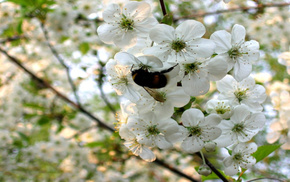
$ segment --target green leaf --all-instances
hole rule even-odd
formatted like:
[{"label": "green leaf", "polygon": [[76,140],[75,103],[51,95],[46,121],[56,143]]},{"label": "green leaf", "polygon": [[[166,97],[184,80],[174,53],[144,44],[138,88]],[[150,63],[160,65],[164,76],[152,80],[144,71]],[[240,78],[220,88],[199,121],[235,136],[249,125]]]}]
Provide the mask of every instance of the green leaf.
[{"label": "green leaf", "polygon": [[84,56],[90,49],[89,43],[85,42],[84,42],[79,45],[79,49]]},{"label": "green leaf", "polygon": [[252,156],[256,158],[256,162],[258,162],[262,160],[272,153],[274,151],[279,148],[281,148],[279,147],[283,144],[277,144],[273,145],[265,145],[258,147],[257,151],[252,155]]},{"label": "green leaf", "polygon": [[37,124],[42,125],[48,124],[50,121],[50,119],[46,116],[42,116],[37,122]]},{"label": "green leaf", "polygon": [[91,143],[87,143],[86,146],[90,148],[92,148],[100,146],[104,146],[104,142],[89,142]]},{"label": "green leaf", "polygon": [[17,25],[17,28],[16,29],[19,34],[22,34],[23,33],[22,29],[23,19],[20,19]]},{"label": "green leaf", "polygon": [[166,14],[161,21],[161,23],[169,25],[172,25],[173,21],[173,17],[172,13],[168,13],[170,14]]},{"label": "green leaf", "polygon": [[28,108],[35,110],[45,111],[46,109],[46,108],[42,106],[37,104],[38,103],[23,103],[23,107]]},{"label": "green leaf", "polygon": [[20,132],[18,132],[19,135],[23,140],[28,141],[29,141],[29,139],[24,133]]}]

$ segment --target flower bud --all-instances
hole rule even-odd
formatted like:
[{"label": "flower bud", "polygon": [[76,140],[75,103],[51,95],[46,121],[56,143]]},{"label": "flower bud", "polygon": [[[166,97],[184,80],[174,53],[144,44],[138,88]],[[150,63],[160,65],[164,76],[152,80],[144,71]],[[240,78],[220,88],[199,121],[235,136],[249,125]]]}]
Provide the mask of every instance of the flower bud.
[{"label": "flower bud", "polygon": [[205,143],[204,148],[205,148],[207,152],[214,152],[217,144],[216,143],[212,141],[209,141]]},{"label": "flower bud", "polygon": [[208,168],[210,167],[205,164],[204,164],[200,166],[198,170],[198,173],[201,175],[207,176],[211,174],[212,172],[210,168]]}]

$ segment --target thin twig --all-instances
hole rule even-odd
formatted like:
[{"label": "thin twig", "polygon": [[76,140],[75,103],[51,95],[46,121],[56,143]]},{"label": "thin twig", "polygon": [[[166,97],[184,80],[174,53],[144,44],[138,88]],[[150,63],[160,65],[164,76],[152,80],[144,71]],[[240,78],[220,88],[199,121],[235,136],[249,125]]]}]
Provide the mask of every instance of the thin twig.
[{"label": "thin twig", "polygon": [[1,44],[14,41],[24,38],[26,37],[24,36],[12,36],[14,37],[10,37],[0,41],[0,45]]},{"label": "thin twig", "polygon": [[[206,157],[204,157],[204,159],[206,163],[215,174],[224,182],[228,182],[228,181],[215,167],[210,163]],[[202,156],[200,152],[196,153],[196,155],[198,155],[201,159],[202,157]]]},{"label": "thin twig", "polygon": [[253,7],[243,7],[231,8],[222,10],[218,10],[213,12],[208,12],[196,13],[186,16],[179,17],[174,19],[176,22],[176,20],[192,18],[208,16],[208,15],[212,15],[226,13],[238,11],[245,11],[253,9],[259,9],[271,7],[280,7],[289,6],[290,4],[290,3],[271,3],[267,4],[258,4],[257,6]]},{"label": "thin twig", "polygon": [[66,72],[67,78],[71,87],[77,103],[79,104],[77,105],[81,105],[81,103],[78,95],[77,92],[76,86],[75,86],[73,81],[70,75],[70,68],[66,65],[64,61],[60,56],[59,54],[54,47],[50,42],[50,41],[47,30],[43,22],[41,22],[41,28],[44,34],[46,41],[47,44],[53,54],[62,66],[65,68]]},{"label": "thin twig", "polygon": [[[60,98],[71,105],[76,109],[78,110],[90,118],[97,123],[99,127],[103,128],[111,132],[115,132],[115,130],[106,124],[96,117],[92,115],[89,111],[85,110],[83,107],[72,101],[64,95],[58,91],[53,87],[46,81],[42,79],[37,76],[23,65],[21,63],[18,59],[11,56],[4,50],[0,47],[0,52],[1,52],[8,57],[10,61],[11,61],[19,67],[24,71],[31,76],[32,80],[33,79],[44,86],[45,87],[49,89],[53,92]],[[153,162],[169,170],[174,173],[187,179],[193,182],[194,182],[198,181],[187,175],[175,168],[174,168],[158,159],[157,159]],[[138,159],[142,160],[139,158],[138,158]]]},{"label": "thin twig", "polygon": [[103,100],[115,116],[116,112],[115,108],[112,105],[108,100],[104,92],[103,87],[103,82],[102,78],[103,80],[104,70],[104,66],[101,62],[100,65],[101,66],[100,70],[98,82],[98,86],[100,91],[101,96]]}]

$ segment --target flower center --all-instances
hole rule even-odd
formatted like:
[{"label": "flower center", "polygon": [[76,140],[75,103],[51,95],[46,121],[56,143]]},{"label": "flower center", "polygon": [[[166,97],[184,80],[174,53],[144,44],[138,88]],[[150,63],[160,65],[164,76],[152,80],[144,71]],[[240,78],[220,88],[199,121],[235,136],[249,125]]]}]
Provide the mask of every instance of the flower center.
[{"label": "flower center", "polygon": [[179,52],[183,50],[186,46],[186,43],[184,41],[177,39],[178,40],[174,40],[171,44],[171,48],[177,52]]},{"label": "flower center", "polygon": [[160,133],[157,127],[157,125],[154,125],[147,128],[148,133],[147,137],[150,135],[158,135]]},{"label": "flower center", "polygon": [[129,82],[126,76],[124,75],[125,76],[121,77],[119,83],[125,83],[123,84],[128,85],[128,81]]},{"label": "flower center", "polygon": [[242,90],[239,88],[238,90],[234,92],[234,94],[238,100],[240,102],[247,97],[246,93],[249,89],[248,88],[244,90]]},{"label": "flower center", "polygon": [[234,132],[238,132],[238,133],[243,131],[244,127],[245,126],[241,123],[237,124],[232,128],[233,133]]},{"label": "flower center", "polygon": [[134,29],[134,21],[130,19],[128,19],[124,14],[122,20],[121,18],[120,26],[121,28],[127,30],[125,31],[132,30]]},{"label": "flower center", "polygon": [[187,127],[188,130],[191,135],[196,136],[200,136],[202,133],[202,131],[200,127],[199,126],[196,126],[192,127]]},{"label": "flower center", "polygon": [[230,57],[230,58],[234,59],[241,55],[241,53],[239,53],[238,47],[234,47],[228,51],[228,53]]},{"label": "flower center", "polygon": [[217,114],[223,114],[231,110],[229,106],[226,106],[222,104],[223,105],[218,105],[215,109]]},{"label": "flower center", "polygon": [[201,63],[199,62],[195,62],[190,64],[185,64],[184,67],[185,73],[186,75],[190,73],[193,73],[199,70],[199,65],[201,65]]},{"label": "flower center", "polygon": [[243,158],[241,154],[239,153],[238,153],[234,155],[233,159],[237,161],[241,161]]}]

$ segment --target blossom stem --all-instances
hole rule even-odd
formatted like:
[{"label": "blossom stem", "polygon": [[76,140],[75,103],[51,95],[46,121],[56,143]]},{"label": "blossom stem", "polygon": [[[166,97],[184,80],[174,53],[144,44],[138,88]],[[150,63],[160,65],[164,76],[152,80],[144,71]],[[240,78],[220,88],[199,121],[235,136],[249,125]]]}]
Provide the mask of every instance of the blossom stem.
[{"label": "blossom stem", "polygon": [[201,156],[203,161],[203,164],[206,164],[204,156],[202,151],[200,151]]},{"label": "blossom stem", "polygon": [[163,0],[160,0],[160,4],[162,11],[164,17],[166,14],[167,14],[165,5]]}]

